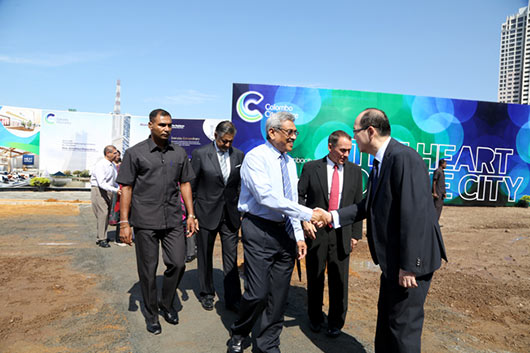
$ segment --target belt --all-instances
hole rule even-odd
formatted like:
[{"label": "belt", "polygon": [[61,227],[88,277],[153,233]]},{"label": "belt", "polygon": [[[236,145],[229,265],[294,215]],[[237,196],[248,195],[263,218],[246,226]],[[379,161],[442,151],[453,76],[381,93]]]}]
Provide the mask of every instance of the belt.
[{"label": "belt", "polygon": [[246,217],[250,219],[253,219],[270,224],[276,226],[281,227],[285,227],[285,221],[274,221],[270,220],[254,215],[250,213],[246,213],[242,216],[245,217]]}]

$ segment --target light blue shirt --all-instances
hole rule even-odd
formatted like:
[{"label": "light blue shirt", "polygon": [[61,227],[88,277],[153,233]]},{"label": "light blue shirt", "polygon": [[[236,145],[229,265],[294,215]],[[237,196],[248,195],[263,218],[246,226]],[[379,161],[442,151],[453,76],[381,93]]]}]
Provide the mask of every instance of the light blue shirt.
[{"label": "light blue shirt", "polygon": [[304,234],[299,220],[310,221],[312,214],[312,209],[299,204],[297,189],[298,179],[295,162],[290,156],[286,156],[288,172],[291,186],[291,199],[284,198],[282,175],[280,163],[281,153],[268,141],[264,144],[256,147],[246,154],[240,171],[241,177],[241,189],[238,206],[239,211],[249,213],[262,218],[277,222],[283,222],[287,216],[291,218],[295,237],[297,241],[304,240]]}]

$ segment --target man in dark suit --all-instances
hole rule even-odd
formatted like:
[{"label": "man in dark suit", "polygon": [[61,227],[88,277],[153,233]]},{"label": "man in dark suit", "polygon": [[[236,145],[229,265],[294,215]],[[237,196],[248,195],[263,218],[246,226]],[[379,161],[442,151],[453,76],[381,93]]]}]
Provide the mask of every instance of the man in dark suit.
[{"label": "man in dark suit", "polygon": [[[344,324],[347,311],[348,298],[349,256],[352,249],[362,236],[362,221],[337,229],[329,227],[320,228],[315,234],[314,225],[309,222],[302,223],[307,239],[308,251],[306,256],[308,309],[311,330],[318,333],[324,320],[322,309],[326,266],[328,270],[329,306],[327,335],[333,338],[338,337]],[[311,208],[319,207],[330,211],[362,201],[362,176],[360,167],[348,161],[348,157],[352,147],[352,138],[346,132],[339,130],[332,133],[328,139],[329,154],[324,158],[306,163],[303,168],[298,185],[299,203]]]},{"label": "man in dark suit", "polygon": [[237,131],[231,121],[223,121],[217,125],[215,132],[215,141],[193,151],[191,164],[196,177],[192,184],[192,188],[195,202],[194,207],[199,223],[199,231],[197,235],[197,254],[200,289],[200,302],[205,310],[213,310],[215,292],[212,274],[212,259],[215,240],[217,233],[221,235],[224,279],[224,301],[227,309],[237,311],[241,295],[240,282],[237,265],[237,255],[238,231],[241,223],[240,214],[237,208],[240,189],[240,169],[244,156],[242,151],[231,146]]},{"label": "man in dark suit", "polygon": [[379,109],[371,108],[360,113],[354,124],[354,136],[360,151],[374,155],[374,161],[368,184],[367,197],[360,202],[332,212],[325,216],[325,222],[332,222],[336,228],[367,218],[367,237],[371,254],[374,262],[379,265],[382,271],[380,285],[375,343],[375,352],[421,352],[421,338],[424,316],[423,308],[434,271],[440,267],[442,258],[447,260],[444,246],[432,199],[429,175],[425,163],[419,154],[411,148],[400,143],[390,137],[390,125],[386,114]]}]

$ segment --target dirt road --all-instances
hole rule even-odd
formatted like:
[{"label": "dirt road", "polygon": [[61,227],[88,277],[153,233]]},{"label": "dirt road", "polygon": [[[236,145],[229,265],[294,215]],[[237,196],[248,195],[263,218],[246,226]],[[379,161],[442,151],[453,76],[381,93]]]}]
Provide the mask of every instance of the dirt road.
[{"label": "dirt road", "polygon": [[[141,310],[141,298],[137,276],[134,249],[112,245],[110,249],[101,249],[95,246],[95,220],[90,207],[88,193],[0,193],[0,340],[0,352],[225,352],[229,326],[236,315],[225,310],[222,302],[217,302],[213,312],[204,312],[197,300],[196,260],[189,264],[177,294],[180,323],[174,327],[161,320],[163,332],[158,337],[147,333]],[[450,262],[436,272],[427,301],[423,341],[423,352],[530,352],[530,210],[514,208],[478,208],[446,207],[440,220]],[[344,334],[334,341],[310,331],[306,314],[305,273],[301,282],[293,275],[285,325],[281,338],[282,352],[373,352],[379,269],[371,263],[366,242],[362,240],[351,256],[349,308]],[[214,280],[218,289],[222,290],[222,276],[220,258],[220,244],[216,244]],[[159,276],[163,271],[163,266],[159,266]]]}]

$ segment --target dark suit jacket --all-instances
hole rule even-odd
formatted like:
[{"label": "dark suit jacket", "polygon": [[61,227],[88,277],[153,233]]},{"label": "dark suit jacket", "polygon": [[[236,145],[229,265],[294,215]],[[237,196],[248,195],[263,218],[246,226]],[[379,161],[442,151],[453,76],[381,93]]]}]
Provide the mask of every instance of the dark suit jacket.
[{"label": "dark suit jacket", "polygon": [[441,265],[441,258],[447,260],[442,237],[432,199],[429,174],[424,162],[418,153],[411,148],[391,139],[385,152],[373,200],[369,200],[371,194],[372,180],[372,173],[369,179],[367,197],[357,204],[351,205],[338,211],[340,225],[346,225],[367,218],[367,237],[373,261],[380,266],[383,273],[387,278],[397,278],[400,268],[414,273],[418,276],[431,273],[438,269]]},{"label": "dark suit jacket", "polygon": [[216,229],[220,223],[225,205],[227,213],[226,217],[234,228],[239,228],[241,223],[240,218],[240,213],[237,208],[238,201],[240,190],[240,168],[245,154],[239,149],[232,147],[229,150],[230,162],[230,174],[225,187],[214,141],[193,151],[191,164],[195,174],[195,179],[191,182],[194,198],[194,209],[200,226],[209,229]]},{"label": "dark suit jacket", "polygon": [[[327,166],[326,156],[322,159],[311,161],[304,164],[298,185],[299,203],[310,208],[319,207],[327,210],[329,206]],[[361,168],[357,165],[347,161],[344,165],[343,176],[343,186],[341,199],[339,207],[343,207],[362,200],[362,179]],[[338,238],[343,240],[338,242],[342,249],[342,253],[346,255],[351,252],[351,238],[360,239],[362,236],[362,220],[352,225],[351,224],[336,230]],[[317,230],[317,237],[325,231],[322,229]]]}]

